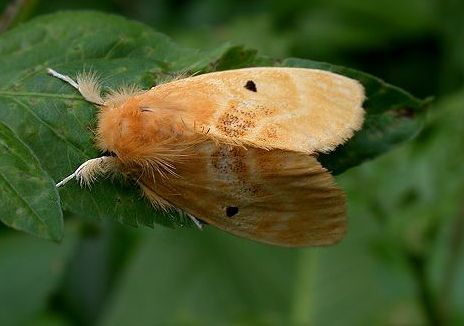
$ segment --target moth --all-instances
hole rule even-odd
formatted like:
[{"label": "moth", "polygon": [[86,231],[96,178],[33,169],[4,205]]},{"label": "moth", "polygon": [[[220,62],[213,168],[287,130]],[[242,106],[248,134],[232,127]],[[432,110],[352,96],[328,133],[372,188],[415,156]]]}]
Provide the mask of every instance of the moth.
[{"label": "moth", "polygon": [[136,181],[146,198],[158,209],[181,209],[199,226],[204,222],[236,235],[269,244],[292,247],[329,245],[339,241],[346,232],[346,202],[344,193],[337,185],[333,177],[317,160],[318,154],[330,152],[353,136],[362,126],[364,115],[362,105],[365,97],[363,87],[355,80],[327,71],[299,68],[257,67],[209,73],[177,80],[157,85],[146,91],[128,87],[103,94],[97,77],[93,74],[80,74],[75,81],[68,76],[48,68],[48,73],[68,83],[78,90],[85,100],[98,106],[98,123],[95,137],[97,146],[105,155],[85,162],[72,174],[57,184],[58,188],[75,177],[81,184],[91,184],[100,174],[119,173]]}]

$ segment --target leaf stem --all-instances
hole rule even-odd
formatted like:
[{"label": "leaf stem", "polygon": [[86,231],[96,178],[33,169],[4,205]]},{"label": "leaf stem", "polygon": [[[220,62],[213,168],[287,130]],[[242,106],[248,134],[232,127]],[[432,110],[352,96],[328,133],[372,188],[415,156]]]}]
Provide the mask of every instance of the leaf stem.
[{"label": "leaf stem", "polygon": [[0,91],[0,96],[7,96],[16,97],[20,96],[33,97],[48,97],[62,99],[68,99],[72,100],[85,101],[81,96],[52,93],[27,92],[5,91]]},{"label": "leaf stem", "polygon": [[294,297],[291,309],[291,314],[292,324],[299,325],[309,325],[311,321],[313,306],[312,293],[313,295],[315,278],[317,267],[317,256],[318,252],[314,249],[304,249],[299,252],[297,260],[297,264],[294,287]]},{"label": "leaf stem", "polygon": [[428,283],[428,279],[426,271],[426,260],[424,256],[413,252],[407,252],[407,258],[410,264],[414,277],[417,283],[419,293],[419,301],[422,306],[424,314],[429,325],[443,325],[443,318],[442,318],[434,297],[433,292],[431,288]]},{"label": "leaf stem", "polygon": [[7,30],[10,26],[14,24],[15,21],[19,15],[22,8],[26,6],[31,1],[25,0],[13,0],[7,6],[2,14],[0,18],[0,33],[1,33]]}]

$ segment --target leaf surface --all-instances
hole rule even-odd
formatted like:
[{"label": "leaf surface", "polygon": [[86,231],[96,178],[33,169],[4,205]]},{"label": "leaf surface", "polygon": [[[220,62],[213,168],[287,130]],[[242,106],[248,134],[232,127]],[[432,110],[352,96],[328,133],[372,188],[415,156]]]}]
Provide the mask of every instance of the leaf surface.
[{"label": "leaf surface", "polygon": [[7,126],[0,122],[0,172],[0,220],[8,226],[42,237],[58,241],[62,238],[63,228],[63,218],[58,193],[53,181],[46,172],[42,169],[38,160],[29,148]]}]

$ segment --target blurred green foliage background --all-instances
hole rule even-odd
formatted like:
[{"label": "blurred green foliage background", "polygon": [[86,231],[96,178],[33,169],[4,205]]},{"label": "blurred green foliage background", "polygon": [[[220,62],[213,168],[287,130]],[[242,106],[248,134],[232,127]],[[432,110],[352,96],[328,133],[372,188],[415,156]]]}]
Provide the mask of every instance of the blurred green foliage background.
[{"label": "blurred green foliage background", "polygon": [[[168,1],[130,0],[71,1],[49,0],[19,1],[21,9],[8,28],[37,16],[62,10],[90,9],[114,13],[143,22],[170,36],[178,43],[197,48],[214,48],[225,42],[244,44],[272,57],[296,56],[352,67],[375,75],[420,97],[435,96],[424,131],[413,140],[376,160],[350,170],[337,178],[347,192],[349,200],[349,231],[344,241],[334,247],[296,250],[276,248],[239,239],[210,228],[203,232],[195,230],[172,230],[156,226],[155,230],[130,228],[111,221],[95,221],[91,217],[75,219],[68,215],[65,241],[59,245],[18,233],[0,225],[0,325],[153,325],[176,324],[196,325],[213,324],[262,325],[464,325],[464,143],[464,2],[459,0],[334,0],[240,1],[188,0]],[[13,2],[1,0],[1,11]]]}]

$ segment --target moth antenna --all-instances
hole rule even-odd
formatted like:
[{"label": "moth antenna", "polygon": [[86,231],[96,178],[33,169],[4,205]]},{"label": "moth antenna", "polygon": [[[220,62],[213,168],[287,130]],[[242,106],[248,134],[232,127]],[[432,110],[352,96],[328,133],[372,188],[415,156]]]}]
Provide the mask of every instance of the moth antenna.
[{"label": "moth antenna", "polygon": [[62,74],[50,68],[47,68],[47,73],[52,76],[61,80],[69,84],[78,90],[85,100],[91,103],[98,105],[103,105],[104,102],[101,96],[101,89],[98,78],[96,74],[92,72],[87,72],[82,73],[77,76],[77,81],[74,81],[70,76]]},{"label": "moth antenna", "polygon": [[115,161],[114,157],[108,156],[104,156],[88,160],[79,166],[75,171],[75,172],[65,178],[61,181],[56,184],[57,189],[58,188],[64,185],[71,180],[75,178],[81,186],[90,186],[96,179],[98,175],[104,174],[114,169]]}]

